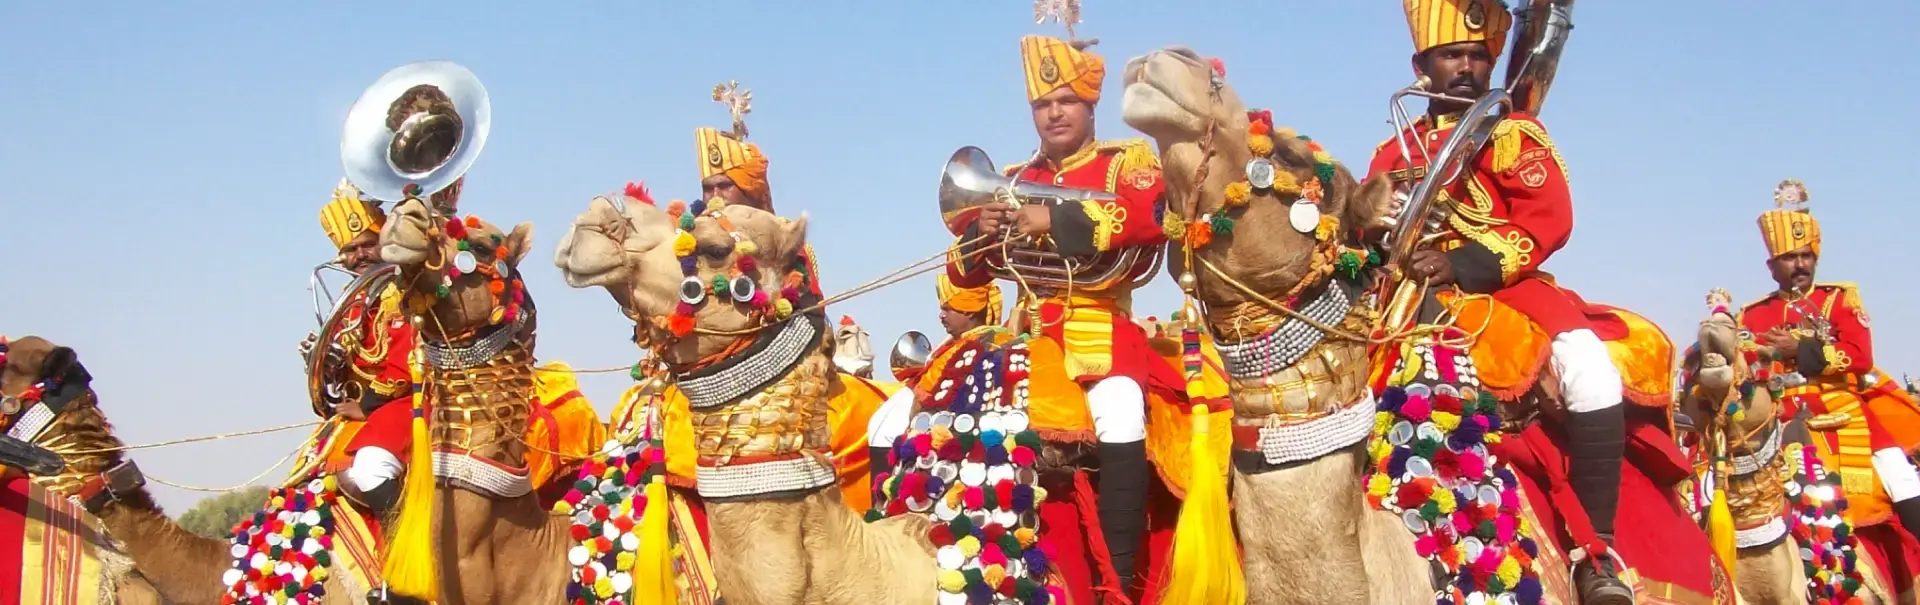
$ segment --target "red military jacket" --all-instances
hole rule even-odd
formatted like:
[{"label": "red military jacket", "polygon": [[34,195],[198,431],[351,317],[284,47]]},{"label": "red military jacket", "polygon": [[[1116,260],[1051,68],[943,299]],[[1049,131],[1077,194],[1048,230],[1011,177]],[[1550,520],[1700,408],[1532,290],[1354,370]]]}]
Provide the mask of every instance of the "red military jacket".
[{"label": "red military jacket", "polygon": [[[1057,165],[1045,159],[1032,164],[1014,164],[1005,171],[1021,181],[1115,193],[1119,200],[1103,203],[1090,201],[1055,206],[1051,216],[1051,236],[1059,253],[1070,256],[1086,256],[1131,247],[1164,245],[1166,241],[1158,217],[1165,186],[1157,160],[1144,139],[1092,143]],[[951,263],[948,268],[949,278],[959,287],[981,287],[993,281],[984,262]],[[1153,269],[1153,263],[1141,256],[1130,274],[1135,278]],[[978,236],[970,227],[966,240]]]},{"label": "red military jacket", "polygon": [[371,305],[363,293],[348,311],[354,318],[362,318],[371,313],[373,319],[363,322],[360,328],[358,350],[351,352],[351,364],[355,379],[372,397],[363,399],[366,411],[371,412],[371,407],[411,395],[410,388],[411,377],[407,358],[415,346],[415,332],[401,308],[402,293],[391,285],[379,295],[378,305]]},{"label": "red military jacket", "polygon": [[[1510,286],[1537,273],[1542,264],[1569,241],[1573,223],[1573,211],[1565,164],[1540,121],[1526,114],[1513,113],[1496,126],[1492,138],[1470,165],[1470,173],[1439,194],[1439,203],[1449,210],[1450,237],[1442,243],[1442,249],[1479,248],[1492,254],[1453,255],[1456,278],[1463,290],[1484,294]],[[1402,134],[1416,165],[1410,168],[1393,138],[1378,145],[1369,169],[1370,177],[1388,173],[1404,191],[1425,174],[1425,158],[1436,156],[1453,131],[1453,120],[1444,118],[1437,129],[1430,118],[1422,118]],[[1473,255],[1487,260],[1480,262],[1460,262]],[[1422,157],[1418,151],[1423,144],[1429,155]]]},{"label": "red military jacket", "polygon": [[[1803,343],[1799,354],[1782,361],[1784,369],[1798,372],[1810,382],[1835,381],[1844,382],[1847,376],[1866,374],[1874,370],[1869,320],[1856,289],[1852,284],[1816,284],[1804,298],[1791,302],[1778,291],[1744,307],[1739,318],[1747,340],[1755,341],[1776,327],[1785,326]],[[1831,342],[1824,342],[1814,336],[1811,330],[1814,318],[1828,323]]]}]

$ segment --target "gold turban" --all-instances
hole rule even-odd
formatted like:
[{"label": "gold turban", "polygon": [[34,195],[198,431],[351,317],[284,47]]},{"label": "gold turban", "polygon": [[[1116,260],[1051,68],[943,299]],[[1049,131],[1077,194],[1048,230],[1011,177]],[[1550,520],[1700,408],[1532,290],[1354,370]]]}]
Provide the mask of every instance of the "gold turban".
[{"label": "gold turban", "polygon": [[746,194],[762,203],[771,210],[770,186],[767,177],[768,161],[757,145],[742,141],[722,133],[715,128],[696,128],[696,145],[700,160],[700,178],[704,180],[716,175],[725,175]]},{"label": "gold turban", "polygon": [[1051,37],[1031,35],[1021,38],[1021,52],[1026,79],[1027,95],[1030,102],[1050,93],[1063,86],[1071,87],[1076,96],[1090,103],[1099,101],[1106,72],[1103,59],[1099,56],[1077,48],[1071,43]]},{"label": "gold turban", "polygon": [[1497,59],[1502,53],[1513,18],[1503,0],[1402,0],[1417,54],[1435,47],[1464,42],[1485,42],[1492,56]]},{"label": "gold turban", "polygon": [[344,249],[354,238],[368,231],[377,231],[383,227],[385,216],[376,202],[360,200],[358,189],[343,178],[334,191],[333,200],[323,207],[320,217],[322,227],[337,249]]},{"label": "gold turban", "polygon": [[991,283],[981,287],[971,288],[961,288],[952,283],[946,274],[940,273],[937,282],[937,293],[940,303],[943,307],[970,314],[985,311],[985,322],[989,325],[995,325],[1000,323],[1003,302],[1001,289],[997,284]]},{"label": "gold turban", "polygon": [[1819,225],[1806,206],[1808,198],[1804,185],[1796,180],[1789,179],[1781,183],[1776,189],[1775,196],[1776,208],[1764,212],[1757,220],[1770,258],[1777,257],[1807,246],[1817,256],[1821,250],[1821,233]]}]

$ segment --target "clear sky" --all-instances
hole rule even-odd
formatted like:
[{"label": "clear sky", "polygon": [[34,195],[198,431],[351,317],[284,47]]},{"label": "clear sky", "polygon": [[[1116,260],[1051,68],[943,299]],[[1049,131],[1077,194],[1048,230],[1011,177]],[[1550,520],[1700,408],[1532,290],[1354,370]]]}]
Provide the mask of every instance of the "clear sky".
[{"label": "clear sky", "polygon": [[[1035,25],[1025,0],[983,2],[406,2],[9,2],[0,7],[0,268],[0,335],[44,335],[79,350],[123,439],[140,443],[311,420],[295,345],[315,326],[305,285],[310,268],[332,254],[316,216],[340,176],[339,133],[351,102],[385,70],[414,60],[449,59],[471,67],[493,94],[494,134],[468,180],[461,208],[496,223],[534,222],[536,248],[523,268],[542,311],[539,356],[591,369],[632,363],[629,325],[603,291],[567,289],[550,260],[559,235],[591,197],[643,178],[661,199],[698,196],[692,129],[727,125],[727,111],[707,97],[714,83],[736,78],[755,95],[751,137],[769,154],[775,202],[784,213],[808,212],[826,289],[843,290],[945,246],[934,199],[941,163],[959,146],[980,145],[1002,164],[1025,157],[1037,144],[1025,109],[1016,38],[1060,29]],[[1908,0],[1837,2],[1611,0],[1583,3],[1544,118],[1569,164],[1578,217],[1574,238],[1546,267],[1589,299],[1635,309],[1688,338],[1710,287],[1728,287],[1744,302],[1770,290],[1755,222],[1781,178],[1803,178],[1828,238],[1819,278],[1859,282],[1875,319],[1879,363],[1891,372],[1920,371],[1920,353],[1901,345],[1920,335],[1907,299],[1920,293],[1904,270],[1917,220],[1910,141],[1920,5]],[[1356,171],[1389,133],[1387,95],[1410,80],[1408,33],[1398,2],[1087,1],[1080,35],[1099,37],[1111,71],[1098,117],[1105,138],[1135,137],[1119,120],[1119,69],[1126,59],[1174,43],[1223,59],[1243,99],[1318,140]],[[233,485],[261,471],[305,436],[285,433],[139,452],[136,458],[152,476],[199,485]],[[930,275],[833,307],[866,326],[881,352],[905,329],[938,332]],[[1165,315],[1177,307],[1177,290],[1165,275],[1135,299],[1138,312]],[[582,376],[585,392],[604,413],[629,379],[619,373]],[[201,495],[159,487],[162,503],[180,511]]]}]

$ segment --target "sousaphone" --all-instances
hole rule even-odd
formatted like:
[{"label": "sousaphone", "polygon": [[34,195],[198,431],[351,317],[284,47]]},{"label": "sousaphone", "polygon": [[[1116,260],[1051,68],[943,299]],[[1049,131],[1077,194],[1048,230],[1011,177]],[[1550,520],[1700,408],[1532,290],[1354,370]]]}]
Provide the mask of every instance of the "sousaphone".
[{"label": "sousaphone", "polygon": [[[438,217],[454,213],[452,195],[442,199],[433,195],[456,185],[477,160],[491,130],[491,105],[486,89],[469,69],[446,60],[409,63],[387,72],[366,89],[348,113],[341,144],[341,161],[347,179],[367,198],[396,204],[409,199],[433,200],[428,209]],[[362,299],[375,298],[398,273],[397,267],[383,263],[357,275],[337,295],[326,285],[324,274],[335,271],[353,275],[336,261],[317,266],[310,281],[318,327],[316,344],[307,361],[309,391],[316,413],[329,416],[331,407],[344,398],[359,397],[341,381],[366,316],[347,313]]]},{"label": "sousaphone", "polygon": [[[1478,99],[1464,99],[1426,91],[1429,80],[1424,76],[1411,85],[1393,94],[1390,101],[1396,144],[1408,167],[1413,167],[1418,178],[1392,222],[1394,226],[1387,234],[1385,252],[1397,275],[1403,274],[1405,262],[1412,252],[1444,231],[1449,214],[1435,204],[1439,193],[1459,179],[1491,138],[1494,128],[1511,112],[1539,115],[1556,73],[1560,57],[1573,26],[1571,16],[1574,0],[1524,0],[1522,5],[1512,10],[1515,18],[1505,87],[1491,89]],[[1409,146],[1402,135],[1413,123],[1402,101],[1407,96],[1471,103],[1437,154],[1430,157],[1425,146]],[[1405,305],[1404,295],[1397,294],[1385,303],[1397,309]]]}]

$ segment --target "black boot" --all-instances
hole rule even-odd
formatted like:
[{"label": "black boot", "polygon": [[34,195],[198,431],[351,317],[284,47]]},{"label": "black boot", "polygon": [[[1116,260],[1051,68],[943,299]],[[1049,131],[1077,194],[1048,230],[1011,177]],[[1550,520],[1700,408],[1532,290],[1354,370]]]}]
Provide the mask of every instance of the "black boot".
[{"label": "black boot", "polygon": [[362,492],[361,497],[363,504],[380,518],[386,518],[396,505],[400,495],[399,480],[398,478],[385,481],[373,488]]},{"label": "black boot", "polygon": [[[1570,466],[1568,481],[1597,534],[1611,548],[1624,452],[1625,403],[1595,411],[1571,413],[1567,425]],[[1620,578],[1609,553],[1588,553],[1590,559],[1576,567],[1574,577],[1581,605],[1633,605],[1632,590]]]},{"label": "black boot", "polygon": [[1112,565],[1119,580],[1118,584],[1123,591],[1130,589],[1133,579],[1135,557],[1145,529],[1145,506],[1150,472],[1144,441],[1123,444],[1099,443],[1100,469],[1097,488],[1100,523]]},{"label": "black boot", "polygon": [[1920,497],[1915,497],[1893,503],[1894,511],[1900,523],[1909,534],[1920,538]]}]

